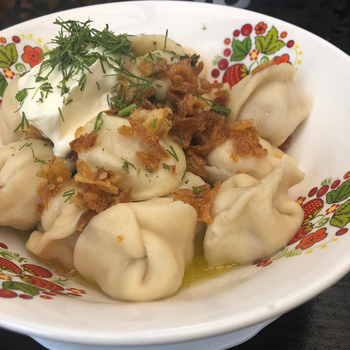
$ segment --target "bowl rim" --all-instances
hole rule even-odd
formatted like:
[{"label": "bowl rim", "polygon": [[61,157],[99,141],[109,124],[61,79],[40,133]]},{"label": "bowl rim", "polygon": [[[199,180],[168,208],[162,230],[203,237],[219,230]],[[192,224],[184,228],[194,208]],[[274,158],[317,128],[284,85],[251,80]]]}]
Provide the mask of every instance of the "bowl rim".
[{"label": "bowl rim", "polygon": [[[232,332],[267,320],[287,312],[311,299],[338,281],[350,271],[350,256],[343,260],[332,274],[323,275],[318,281],[298,289],[298,292],[281,299],[279,304],[271,311],[261,311],[257,314],[246,316],[242,322],[231,321],[233,317],[227,317],[219,320],[183,327],[170,328],[154,331],[137,331],[137,339],[134,332],[127,331],[119,332],[106,332],[84,333],[84,331],[72,329],[62,329],[48,325],[39,325],[20,320],[16,321],[0,318],[0,326],[7,329],[36,337],[79,344],[132,346],[165,344],[183,342],[206,338]],[[174,1],[127,1],[119,3],[97,4],[61,11],[46,15],[12,26],[1,31],[1,35],[7,36],[7,32],[17,29],[25,28],[39,21],[71,13],[75,14],[82,9],[100,7],[106,8],[131,4],[146,7],[152,5],[167,4],[169,10],[173,6],[205,8],[206,9],[225,6],[225,10],[241,14],[245,17],[258,15],[274,23],[298,29],[302,35],[306,35],[334,52],[350,62],[350,56],[324,39],[291,23],[267,15],[252,11],[233,7],[225,5],[192,2]],[[63,340],[61,330],[65,331]]]}]

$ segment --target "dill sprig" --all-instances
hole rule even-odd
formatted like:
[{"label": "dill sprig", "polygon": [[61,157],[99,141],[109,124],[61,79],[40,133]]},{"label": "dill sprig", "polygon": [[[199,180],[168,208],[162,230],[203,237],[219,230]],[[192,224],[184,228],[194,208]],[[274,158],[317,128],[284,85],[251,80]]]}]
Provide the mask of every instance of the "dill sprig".
[{"label": "dill sprig", "polygon": [[101,112],[97,115],[96,120],[94,126],[93,132],[98,132],[101,128],[101,127],[104,123],[104,119],[103,121],[102,116],[103,112]]},{"label": "dill sprig", "polygon": [[192,186],[193,192],[196,194],[200,194],[198,193],[203,192],[203,190],[198,187]]},{"label": "dill sprig", "polygon": [[135,103],[130,105],[129,106],[124,108],[118,112],[119,116],[123,118],[129,116],[131,111],[132,110],[136,108],[136,104]]},{"label": "dill sprig", "polygon": [[207,103],[207,105],[211,107],[211,109],[220,115],[227,117],[231,112],[231,109],[226,108],[214,101],[210,100],[198,95],[194,94],[192,95],[203,100]]},{"label": "dill sprig", "polygon": [[24,103],[24,99],[28,96],[28,91],[26,90],[35,89],[34,87],[32,88],[25,88],[21,90],[16,93],[15,98],[20,104],[18,109],[15,111],[13,112],[15,113],[19,111]]},{"label": "dill sprig", "polygon": [[[61,27],[59,34],[50,42],[57,45],[55,48],[42,54],[41,57],[47,57],[41,64],[36,77],[37,82],[47,80],[52,71],[58,66],[62,73],[63,77],[58,86],[61,90],[61,95],[70,92],[66,84],[69,79],[78,74],[81,74],[78,82],[81,90],[84,90],[87,78],[87,74],[92,73],[89,67],[99,59],[103,67],[103,62],[107,62],[107,55],[119,54],[130,58],[135,59],[131,42],[127,38],[126,34],[115,35],[112,31],[109,30],[108,25],[101,31],[90,27],[91,19],[83,22],[72,20],[64,21],[59,18],[53,23]],[[104,51],[101,53],[91,50],[98,47]],[[44,76],[43,74],[46,69],[50,69],[48,73]]]},{"label": "dill sprig", "polygon": [[135,166],[127,160],[121,157],[122,161],[123,159],[124,164],[123,167],[123,171],[124,169],[125,171],[124,166],[128,169],[128,167],[129,165],[136,170],[137,170]]},{"label": "dill sprig", "polygon": [[170,146],[171,151],[170,152],[167,148],[166,151],[166,152],[172,156],[178,163],[179,159],[173,147],[174,146]]},{"label": "dill sprig", "polygon": [[33,158],[35,163],[39,162],[39,163],[43,164],[47,164],[47,162],[43,160],[37,158],[35,155],[33,147],[31,147]]},{"label": "dill sprig", "polygon": [[25,114],[26,113],[22,112],[22,117],[21,122],[16,128],[14,131],[15,132],[17,132],[20,128],[23,133],[27,133],[24,129],[25,127],[29,128],[29,124]]},{"label": "dill sprig", "polygon": [[72,198],[72,197],[75,193],[75,189],[70,189],[72,190],[68,190],[64,192],[62,196],[64,197],[68,197],[67,198],[64,202],[65,203]]}]

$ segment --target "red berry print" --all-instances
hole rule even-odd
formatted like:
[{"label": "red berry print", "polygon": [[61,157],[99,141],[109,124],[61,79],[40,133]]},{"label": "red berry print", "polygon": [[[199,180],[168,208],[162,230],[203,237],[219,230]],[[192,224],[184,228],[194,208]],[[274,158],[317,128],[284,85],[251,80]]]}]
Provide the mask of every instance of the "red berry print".
[{"label": "red berry print", "polygon": [[56,296],[56,294],[49,292],[44,291],[41,293],[47,295],[52,296]]},{"label": "red berry print", "polygon": [[317,193],[317,197],[321,197],[325,194],[326,194],[329,188],[329,186],[327,185],[325,185],[321,187]]},{"label": "red berry print", "polygon": [[65,289],[60,286],[47,280],[42,279],[37,277],[21,274],[20,277],[24,282],[34,285],[40,288],[43,288],[48,289],[54,291],[65,291],[63,290]]},{"label": "red berry print", "polygon": [[252,25],[248,24],[246,24],[242,26],[241,31],[242,35],[247,36],[251,34],[253,27],[252,29]]},{"label": "red berry print", "polygon": [[20,298],[29,300],[34,298],[33,297],[33,296],[25,294],[23,294],[19,295]]},{"label": "red berry print", "polygon": [[221,59],[218,63],[218,65],[219,69],[223,70],[227,69],[228,65],[228,61],[225,59]]},{"label": "red berry print", "polygon": [[18,43],[20,42],[20,38],[17,36],[13,36],[12,38],[13,42]]},{"label": "red berry print", "polygon": [[336,232],[336,235],[339,236],[343,235],[348,232],[348,228],[344,228],[339,230]]},{"label": "red berry print", "polygon": [[21,266],[23,267],[23,269],[33,275],[39,277],[48,278],[52,277],[52,273],[48,270],[40,266],[29,264],[25,264]]},{"label": "red berry print", "polygon": [[286,33],[288,32],[284,31],[280,34],[280,38],[286,38],[288,34]]},{"label": "red berry print", "polygon": [[3,45],[7,43],[7,42],[6,38],[2,37],[0,37],[0,44],[4,44]]},{"label": "red berry print", "polygon": [[350,171],[349,171],[345,173],[343,177],[345,179],[349,179],[350,177]]},{"label": "red berry print", "polygon": [[227,48],[228,49],[225,49],[223,53],[225,57],[227,57],[231,55],[231,49]]},{"label": "red berry print", "polygon": [[3,244],[5,243],[0,243],[0,247],[4,249],[8,249],[7,245]]},{"label": "red berry print", "polygon": [[231,87],[233,86],[243,79],[247,74],[247,67],[243,64],[236,64],[227,69],[223,77],[223,83],[228,83]]},{"label": "red berry print", "polygon": [[295,41],[291,40],[287,42],[287,46],[288,48],[292,48],[294,46],[294,42]]},{"label": "red berry print", "polygon": [[233,33],[234,38],[235,37],[238,37],[240,35],[240,31],[239,30],[235,30]]},{"label": "red berry print", "polygon": [[304,220],[303,218],[304,223],[305,223],[312,220],[322,209],[324,205],[324,203],[322,199],[317,198],[305,203],[302,207],[302,208],[304,212]]},{"label": "red berry print", "polygon": [[0,297],[3,298],[13,298],[17,297],[17,293],[13,292],[15,291],[5,289],[1,289],[0,292]]},{"label": "red berry print", "polygon": [[225,46],[226,45],[229,45],[231,42],[232,41],[228,38],[227,37],[224,41]]},{"label": "red berry print", "polygon": [[214,80],[215,85],[217,82],[218,84],[218,80]]},{"label": "red berry print", "polygon": [[213,69],[212,72],[212,76],[213,78],[217,78],[220,74],[219,70],[217,69]]},{"label": "red berry print", "polygon": [[0,267],[2,270],[6,270],[14,273],[19,274],[22,272],[21,268],[20,268],[14,263],[4,258],[1,258],[0,256]]},{"label": "red berry print", "polygon": [[308,194],[309,197],[311,197],[315,195],[318,189],[319,188],[315,187],[313,189],[312,188]]},{"label": "red berry print", "polygon": [[335,189],[340,185],[341,181],[340,180],[336,180],[332,183],[331,188],[331,189]]}]

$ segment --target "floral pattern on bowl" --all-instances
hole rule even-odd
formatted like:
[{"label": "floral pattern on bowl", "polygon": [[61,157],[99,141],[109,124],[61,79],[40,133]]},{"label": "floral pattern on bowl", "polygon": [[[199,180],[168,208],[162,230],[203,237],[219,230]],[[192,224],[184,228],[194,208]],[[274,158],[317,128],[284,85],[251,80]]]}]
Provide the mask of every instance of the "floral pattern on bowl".
[{"label": "floral pattern on bowl", "polygon": [[[212,62],[214,67],[211,72],[212,78],[216,79],[215,82],[219,82],[227,83],[232,87],[240,81],[246,76],[250,74],[253,69],[262,64],[274,59],[276,65],[283,63],[288,63],[294,66],[302,64],[302,62],[299,58],[303,53],[293,39],[286,39],[290,34],[286,31],[279,32],[274,25],[261,21],[254,25],[247,23],[243,25],[240,29],[233,29],[232,38],[226,37],[223,41],[224,46],[221,53],[216,55]],[[231,62],[234,62],[231,66]]]}]

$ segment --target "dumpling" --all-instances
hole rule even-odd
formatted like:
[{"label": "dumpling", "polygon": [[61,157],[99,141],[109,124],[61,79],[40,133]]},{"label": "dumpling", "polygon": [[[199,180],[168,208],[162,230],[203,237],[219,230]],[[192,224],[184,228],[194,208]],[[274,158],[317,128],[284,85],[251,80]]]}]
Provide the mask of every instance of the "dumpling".
[{"label": "dumpling", "polygon": [[230,99],[227,107],[231,109],[231,112],[227,119],[228,122],[239,120],[254,119],[254,125],[257,129],[261,137],[267,140],[273,145],[277,147],[281,145],[292,133],[299,124],[306,118],[310,111],[310,104],[306,96],[293,80],[296,72],[295,68],[288,64],[284,63],[277,66],[275,65],[268,67],[257,73],[246,77],[232,88],[230,92]]},{"label": "dumpling", "polygon": [[80,217],[84,211],[78,208],[75,204],[71,204],[69,200],[69,191],[76,193],[79,191],[77,186],[74,188],[66,184],[55,197],[51,197],[48,205],[48,209],[43,211],[41,217],[41,225],[44,232],[34,231],[27,242],[26,248],[43,259],[51,260],[55,260],[68,268],[74,268],[73,257],[75,244],[81,232],[76,231],[76,227]]},{"label": "dumpling", "polygon": [[208,227],[205,235],[204,246],[205,258],[210,265],[220,265],[228,263],[243,264],[248,264],[271,255],[284,247],[297,232],[300,228],[304,215],[301,206],[289,198],[287,193],[289,188],[301,182],[305,176],[294,164],[282,163],[262,179],[258,181],[244,174],[234,175],[223,183],[211,209],[211,214],[214,220]]},{"label": "dumpling", "polygon": [[[153,50],[144,55],[137,57],[136,60],[131,60],[127,68],[133,74],[140,77],[148,79],[152,81],[152,86],[158,99],[161,100],[165,100],[167,97],[166,92],[168,88],[172,85],[171,81],[167,74],[162,72],[157,72],[155,68],[161,59],[165,59],[167,64],[174,64],[180,62],[180,56],[176,54],[169,51],[159,50]],[[142,64],[147,63],[144,65]],[[152,68],[154,71],[153,73]]]},{"label": "dumpling", "polygon": [[207,181],[214,184],[217,181],[224,181],[234,174],[240,171],[244,172],[249,175],[258,180],[262,179],[273,167],[283,162],[293,163],[295,161],[292,158],[279,149],[273,146],[265,140],[259,138],[259,141],[262,147],[268,151],[268,155],[264,157],[239,157],[236,163],[231,157],[231,155],[235,150],[232,139],[228,139],[222,144],[214,148],[207,156],[207,161],[208,165],[204,167],[208,174]]},{"label": "dumpling", "polygon": [[185,267],[193,258],[193,243],[197,219],[197,214],[194,208],[182,202],[164,203],[170,199],[163,198],[160,202],[152,201],[136,203],[119,204],[108,209],[94,217],[85,228],[77,241],[74,254],[74,263],[77,270],[86,278],[97,283],[107,295],[114,299],[125,301],[152,301],[169,297],[175,293],[181,285],[184,274]]},{"label": "dumpling", "polygon": [[0,226],[10,226],[17,229],[25,231],[34,229],[38,220],[38,214],[34,206],[41,203],[40,197],[37,194],[37,187],[43,179],[35,176],[40,170],[41,160],[48,162],[53,155],[52,147],[44,141],[33,139],[15,142],[0,148]]},{"label": "dumpling", "polygon": [[1,140],[4,145],[8,144],[12,142],[19,141],[23,135],[21,131],[13,132],[18,126],[21,122],[22,117],[19,111],[15,112],[19,108],[18,102],[15,98],[18,91],[18,80],[20,76],[16,75],[6,89],[4,94],[2,103],[0,106],[0,132]]},{"label": "dumpling", "polygon": [[[130,138],[124,136],[117,131],[122,126],[130,126],[129,121],[122,118],[102,115],[103,123],[98,133],[99,136],[94,146],[79,153],[79,158],[87,163],[92,170],[102,166],[111,171],[125,174],[122,184],[123,189],[128,187],[132,187],[132,197],[134,201],[145,200],[152,198],[164,196],[170,193],[172,189],[176,189],[180,185],[182,177],[186,168],[186,163],[185,156],[179,145],[167,138],[160,138],[160,144],[167,150],[174,155],[167,158],[162,159],[157,170],[153,172],[145,169],[145,167],[135,154],[137,151],[144,152],[150,152],[151,148],[145,143],[135,134]],[[93,119],[86,124],[82,133],[89,133],[93,131],[96,119]],[[177,165],[174,175],[168,168],[173,165]]]}]

